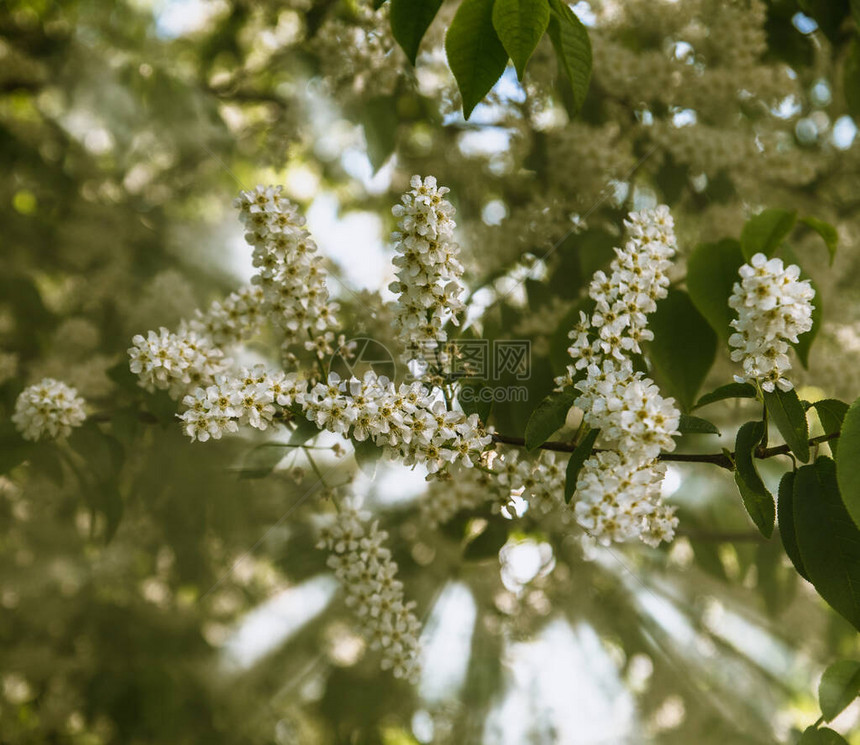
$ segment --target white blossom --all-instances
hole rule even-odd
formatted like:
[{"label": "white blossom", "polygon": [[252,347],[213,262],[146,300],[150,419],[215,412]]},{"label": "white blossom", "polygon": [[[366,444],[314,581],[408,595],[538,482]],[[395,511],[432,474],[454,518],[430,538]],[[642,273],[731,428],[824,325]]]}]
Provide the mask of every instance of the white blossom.
[{"label": "white blossom", "polygon": [[307,384],[298,374],[270,373],[261,364],[251,368],[242,369],[237,377],[220,375],[212,385],[198,388],[185,396],[182,402],[185,410],[179,417],[182,422],[184,432],[193,440],[206,441],[210,439],[220,439],[223,434],[238,431],[240,425],[247,425],[260,430],[266,430],[274,420],[279,410],[290,407],[299,395],[306,390]]},{"label": "white blossom", "polygon": [[[623,249],[617,249],[608,274],[597,270],[588,289],[594,304],[593,314],[580,313],[580,322],[568,333],[572,343],[568,351],[573,361],[565,375],[555,381],[561,387],[572,385],[580,392],[574,403],[583,410],[585,424],[600,431],[600,441],[614,452],[593,454],[585,462],[578,479],[575,512],[578,523],[601,542],[622,541],[637,536],[652,544],[659,537],[672,538],[674,523],[670,511],[660,503],[659,487],[664,471],[656,459],[661,452],[674,450],[680,415],[671,398],[664,398],[655,383],[633,367],[632,355],[641,353],[641,342],[654,338],[647,328],[647,315],[655,311],[657,301],[666,296],[669,282],[667,271],[676,246],[672,216],[665,205],[631,214],[625,223],[628,239]],[[659,523],[650,516],[660,514]]]},{"label": "white blossom", "polygon": [[158,389],[167,390],[173,398],[178,398],[196,386],[210,384],[216,376],[226,371],[226,362],[222,351],[214,347],[208,338],[188,329],[178,333],[173,333],[162,327],[157,331],[149,331],[146,337],[139,334],[132,338],[133,346],[129,348],[130,370],[138,376],[140,385],[151,391]]},{"label": "white blossom", "polygon": [[44,378],[40,383],[25,388],[16,399],[15,410],[11,418],[16,427],[25,439],[34,441],[67,437],[73,428],[80,426],[86,418],[84,399],[80,397],[75,389],[60,381],[50,378]]},{"label": "white blossom", "polygon": [[816,293],[808,280],[799,280],[800,270],[797,265],[784,266],[782,260],[775,258],[768,260],[764,254],[759,253],[739,269],[741,281],[735,284],[728,305],[737,311],[738,317],[730,322],[735,331],[729,339],[732,361],[742,362],[744,375],[735,377],[737,381],[758,384],[766,391],[772,392],[777,388],[784,391],[791,390],[794,385],[783,375],[792,368],[788,355],[789,343],[797,343],[799,335],[812,329],[813,298]]},{"label": "white blossom", "polygon": [[401,203],[391,209],[398,220],[398,231],[392,235],[398,255],[394,258],[397,280],[390,285],[390,290],[398,295],[395,311],[395,328],[406,350],[404,360],[426,359],[428,353],[435,354],[448,338],[443,326],[448,322],[457,323],[457,314],[465,308],[460,298],[464,289],[460,279],[464,270],[458,259],[459,249],[453,239],[454,223],[454,208],[445,197],[449,190],[445,187],[439,187],[433,175],[423,178],[416,175],[410,180],[411,189],[402,196]]},{"label": "white blossom", "polygon": [[315,243],[305,228],[305,218],[299,214],[297,207],[282,195],[280,186],[258,186],[252,191],[242,191],[234,203],[240,210],[240,217],[246,229],[245,239],[253,248],[253,263],[257,270],[251,282],[262,288],[264,309],[284,333],[284,347],[298,344],[322,358],[333,353],[334,330],[336,326],[337,304],[329,301],[325,271]]},{"label": "white blossom", "polygon": [[385,545],[388,535],[378,527],[378,522],[368,523],[368,516],[357,511],[348,501],[343,501],[333,524],[323,529],[318,546],[331,552],[328,563],[347,593],[347,603],[360,621],[373,649],[382,651],[381,667],[385,670],[391,669],[395,677],[415,683],[419,673],[419,646],[420,624],[414,613],[415,602],[405,602],[402,582],[397,579],[397,564],[392,560],[390,551]]}]

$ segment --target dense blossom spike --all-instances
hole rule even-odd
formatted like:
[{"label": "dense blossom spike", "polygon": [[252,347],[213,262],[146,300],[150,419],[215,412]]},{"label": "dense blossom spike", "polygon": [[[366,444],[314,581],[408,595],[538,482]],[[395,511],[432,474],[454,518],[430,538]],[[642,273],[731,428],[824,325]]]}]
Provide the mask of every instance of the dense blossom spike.
[{"label": "dense blossom spike", "polygon": [[398,566],[391,558],[391,551],[384,545],[389,535],[375,523],[368,523],[369,515],[358,512],[350,503],[343,503],[333,523],[322,530],[318,547],[330,551],[328,563],[347,593],[347,603],[360,621],[373,649],[380,650],[382,655],[381,668],[392,670],[395,677],[417,682],[419,671],[419,646],[420,624],[414,613],[415,601],[406,602],[402,582],[396,578]]},{"label": "dense blossom spike", "polygon": [[[619,452],[595,454],[586,460],[577,482],[578,503],[575,508],[578,523],[602,542],[620,541],[637,536],[650,543],[672,539],[675,520],[670,509],[661,504],[660,485],[665,471],[656,459],[660,452],[673,450],[680,414],[671,398],[663,398],[654,382],[633,367],[632,355],[641,353],[641,342],[654,338],[647,328],[647,315],[656,310],[656,301],[666,296],[669,282],[667,273],[676,243],[671,215],[666,205],[632,214],[625,223],[629,239],[610,264],[610,273],[596,272],[588,289],[596,308],[590,316],[581,312],[580,323],[568,334],[573,341],[568,351],[573,360],[566,375],[556,380],[560,387],[572,385],[580,392],[574,403],[583,410],[585,424],[600,431],[603,443]],[[585,369],[585,378],[574,382],[575,375]]]},{"label": "dense blossom spike", "polygon": [[280,186],[257,186],[254,190],[242,191],[233,204],[240,209],[240,217],[245,227],[245,239],[253,248],[252,261],[257,270],[251,281],[262,288],[264,307],[268,315],[281,329],[285,337],[284,346],[300,345],[322,358],[333,353],[338,305],[330,301],[326,283],[326,272],[315,242],[305,227],[306,220],[299,212],[297,206],[284,197]]},{"label": "dense blossom spike", "polygon": [[448,337],[443,327],[448,321],[457,324],[457,315],[465,308],[460,298],[464,288],[460,280],[464,269],[458,260],[459,250],[453,239],[454,224],[454,208],[445,197],[449,190],[439,186],[433,176],[422,178],[416,175],[410,180],[411,189],[402,196],[401,203],[392,208],[393,214],[399,219],[397,231],[393,235],[398,256],[393,259],[398,280],[390,285],[390,289],[398,295],[395,318],[395,327],[406,350],[404,361],[426,360],[429,355],[436,354]]},{"label": "dense blossom spike", "polygon": [[731,323],[736,332],[729,337],[732,361],[742,362],[744,374],[734,378],[739,382],[759,384],[764,391],[773,392],[775,388],[785,391],[792,390],[793,384],[783,375],[792,368],[788,356],[789,342],[797,343],[799,335],[811,329],[814,291],[809,280],[800,280],[800,268],[796,265],[784,266],[782,260],[775,258],[768,260],[764,254],[759,253],[739,269],[741,281],[735,284],[728,305],[739,313]]}]

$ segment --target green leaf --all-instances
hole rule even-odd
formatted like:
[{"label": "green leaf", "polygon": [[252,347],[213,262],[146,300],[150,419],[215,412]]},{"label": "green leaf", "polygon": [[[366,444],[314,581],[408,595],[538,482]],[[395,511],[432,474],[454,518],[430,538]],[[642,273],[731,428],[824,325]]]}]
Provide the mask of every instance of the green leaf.
[{"label": "green leaf", "polygon": [[831,721],[847,708],[860,693],[860,662],[849,660],[842,660],[831,665],[825,670],[819,685],[819,703],[825,720]]},{"label": "green leaf", "polygon": [[712,403],[732,398],[756,398],[757,394],[756,388],[752,385],[748,383],[740,383],[734,382],[722,386],[709,393],[703,395],[692,408],[694,410]]},{"label": "green leaf", "polygon": [[525,427],[525,448],[530,451],[536,449],[565,424],[567,414],[572,406],[577,394],[573,389],[559,393],[552,393],[543,400],[532,413]]},{"label": "green leaf", "polygon": [[717,337],[707,322],[698,311],[684,290],[670,289],[666,297],[657,303],[656,311],[649,318],[649,326],[655,337],[647,346],[647,353],[664,388],[677,399],[684,410],[691,410],[696,396],[714,361],[717,349]]},{"label": "green leaf", "polygon": [[783,391],[777,389],[771,393],[763,391],[764,401],[771,420],[782,435],[792,452],[804,463],[809,460],[809,435],[806,414],[795,390]]},{"label": "green leaf", "polygon": [[110,543],[120,524],[124,513],[125,503],[116,479],[111,479],[102,483],[98,487],[100,491],[98,498],[100,511],[104,514],[106,523],[104,539],[106,543]]},{"label": "green leaf", "polygon": [[32,451],[29,458],[30,467],[47,477],[57,486],[62,486],[64,479],[64,472],[63,467],[57,447],[51,442],[40,443]]},{"label": "green leaf", "polygon": [[390,19],[392,34],[405,53],[410,62],[414,67],[421,41],[441,6],[443,0],[391,0],[390,13]]},{"label": "green leaf", "polygon": [[575,449],[571,455],[567,465],[564,492],[565,503],[569,503],[576,488],[576,484],[579,473],[586,459],[590,456],[599,432],[597,429],[591,429]]},{"label": "green leaf", "polygon": [[754,452],[765,434],[765,425],[763,421],[746,422],[740,427],[736,439],[735,459],[736,467],[735,480],[741,494],[745,508],[759,531],[767,538],[771,538],[775,520],[775,506],[773,497],[763,483],[754,464]]},{"label": "green leaf", "polygon": [[564,72],[569,82],[573,98],[574,110],[579,111],[584,103],[590,81],[592,66],[592,51],[588,31],[568,5],[560,0],[550,0],[551,14],[547,30],[556,52],[559,66]]},{"label": "green leaf", "polygon": [[719,429],[711,422],[705,419],[685,414],[681,414],[678,429],[682,434],[712,434],[721,435]]},{"label": "green leaf", "polygon": [[515,66],[519,80],[523,79],[524,71],[527,63],[548,26],[550,13],[548,0],[495,0],[492,17],[494,27],[502,44]]},{"label": "green leaf", "polygon": [[744,257],[748,261],[757,253],[763,253],[769,258],[773,256],[778,247],[791,231],[797,220],[796,210],[789,211],[780,209],[766,209],[748,220],[742,229],[740,242]]},{"label": "green leaf", "polygon": [[860,532],[848,513],[840,497],[834,461],[826,457],[819,457],[813,464],[800,468],[796,475],[794,493],[794,523],[800,553],[811,582],[823,599],[856,627],[860,630]]},{"label": "green leaf", "polygon": [[807,225],[821,236],[825,243],[830,257],[830,266],[833,262],[838,248],[838,232],[834,226],[822,220],[812,217],[805,217],[798,220],[803,224]]},{"label": "green leaf", "polygon": [[[812,404],[817,413],[825,435],[832,434],[840,431],[842,427],[843,421],[849,407],[845,402],[835,399],[822,399]],[[835,439],[828,442],[831,451],[839,464],[837,456],[839,440]]]},{"label": "green leaf", "polygon": [[370,438],[363,441],[353,441],[354,455],[357,465],[367,476],[372,478],[375,474],[377,462],[382,455],[383,449]]},{"label": "green leaf", "polygon": [[85,459],[92,474],[98,481],[109,481],[116,478],[122,466],[125,455],[125,450],[119,440],[112,436],[105,434],[95,422],[89,421],[82,426],[75,430],[68,439],[69,445]]},{"label": "green leaf", "polygon": [[247,453],[238,474],[238,479],[259,479],[268,477],[284,457],[289,446],[282,443],[265,443],[255,447]]},{"label": "green leaf", "polygon": [[725,343],[733,331],[730,324],[736,313],[727,305],[734,283],[739,281],[738,269],[745,263],[739,242],[733,239],[725,239],[715,244],[701,244],[696,247],[689,258],[686,281],[688,291],[692,302]]},{"label": "green leaf", "polygon": [[860,460],[860,397],[851,404],[843,418],[839,447],[835,455],[838,484],[842,500],[848,512],[856,524],[860,527],[860,470],[857,465]]},{"label": "green leaf", "polygon": [[860,35],[856,35],[851,41],[842,69],[844,92],[847,111],[855,120],[860,120]]},{"label": "green leaf", "polygon": [[481,421],[486,423],[489,417],[492,407],[493,399],[484,392],[492,393],[492,389],[484,381],[466,379],[461,381],[457,399],[464,413],[468,416],[474,413],[478,414]]},{"label": "green leaf", "polygon": [[798,547],[794,522],[794,491],[795,471],[790,471],[785,473],[780,481],[778,492],[778,517],[780,537],[786,553],[798,573],[805,579],[809,579]]},{"label": "green leaf", "polygon": [[805,369],[808,368],[808,362],[809,352],[813,342],[818,334],[822,323],[823,305],[821,294],[816,284],[812,281],[810,277],[801,271],[801,279],[809,279],[810,283],[815,291],[814,303],[811,315],[812,327],[808,332],[801,334],[798,338],[798,342],[792,345],[801,363]]},{"label": "green leaf", "polygon": [[467,544],[463,552],[463,560],[480,561],[490,559],[496,559],[501,548],[507,542],[508,536],[507,526],[500,520],[491,520],[481,533]]},{"label": "green leaf", "polygon": [[811,726],[804,731],[798,745],[849,745],[844,738],[832,729],[824,727],[818,728]]},{"label": "green leaf", "polygon": [[383,6],[387,0],[373,0],[373,6],[374,10],[377,10]]},{"label": "green leaf", "polygon": [[775,518],[775,510],[773,498],[768,494],[763,494],[759,491],[750,487],[738,473],[735,473],[735,481],[747,512],[761,534],[767,538],[772,536]]},{"label": "green leaf", "polygon": [[293,420],[295,428],[291,434],[288,443],[293,446],[298,446],[303,444],[314,437],[319,434],[320,430],[315,423],[301,415]]},{"label": "green leaf", "polygon": [[494,0],[463,0],[456,13],[446,35],[445,47],[449,65],[456,80],[462,97],[464,117],[468,119],[474,108],[492,88],[501,76],[507,64],[508,56],[493,27],[492,18]]},{"label": "green leaf", "polygon": [[396,96],[383,96],[371,98],[363,102],[360,114],[360,119],[364,130],[368,157],[375,173],[381,168],[395,150],[399,120],[397,108]]}]

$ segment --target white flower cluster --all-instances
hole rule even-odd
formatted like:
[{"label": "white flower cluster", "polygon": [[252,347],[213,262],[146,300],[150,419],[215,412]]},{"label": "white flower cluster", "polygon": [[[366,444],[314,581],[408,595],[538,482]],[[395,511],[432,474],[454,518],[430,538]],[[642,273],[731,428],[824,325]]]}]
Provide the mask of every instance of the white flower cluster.
[{"label": "white flower cluster", "polygon": [[667,207],[661,207],[632,214],[625,222],[629,239],[610,264],[610,275],[597,271],[588,290],[596,308],[592,315],[581,314],[581,323],[569,333],[573,342],[568,351],[574,361],[566,377],[556,381],[561,385],[570,385],[578,371],[585,370],[585,378],[574,383],[580,394],[574,402],[584,411],[584,422],[591,428],[600,430],[602,442],[619,452],[594,454],[585,462],[577,483],[578,501],[575,509],[578,522],[601,542],[620,541],[636,536],[653,543],[657,536],[668,541],[673,535],[674,517],[661,503],[659,487],[664,472],[656,460],[660,452],[673,450],[680,414],[671,398],[665,400],[652,380],[634,370],[630,355],[640,353],[640,342],[654,338],[647,328],[647,315],[656,309],[656,300],[667,296],[669,261],[675,251],[674,223]]},{"label": "white flower cluster", "polygon": [[359,513],[350,504],[342,504],[334,523],[322,531],[318,547],[331,551],[328,563],[347,592],[347,603],[359,618],[371,643],[371,648],[382,651],[382,669],[391,669],[395,677],[416,683],[419,672],[419,644],[420,624],[413,611],[415,602],[404,602],[403,585],[396,577],[398,565],[391,559],[391,552],[384,544],[388,536],[376,523],[367,524],[367,516]]},{"label": "white flower cluster", "polygon": [[194,319],[188,322],[188,328],[195,333],[209,338],[214,346],[219,347],[235,344],[252,337],[259,332],[263,318],[262,312],[264,297],[262,286],[250,285],[230,294],[222,301],[213,301],[206,313],[197,310]]},{"label": "white flower cluster", "polygon": [[812,329],[812,302],[815,292],[808,280],[799,280],[800,270],[797,265],[784,266],[782,260],[775,258],[768,260],[764,254],[759,253],[739,269],[741,281],[735,284],[728,305],[739,313],[731,323],[736,332],[729,337],[732,361],[742,361],[744,374],[734,378],[739,382],[749,382],[760,385],[765,391],[773,392],[775,388],[785,391],[792,390],[793,384],[783,376],[792,367],[787,354],[790,343],[797,343],[799,335]]},{"label": "white flower cluster", "polygon": [[555,453],[543,450],[536,459],[521,455],[518,451],[505,452],[503,459],[497,459],[494,464],[498,470],[498,482],[507,488],[503,498],[503,502],[509,502],[512,496],[524,498],[529,506],[529,511],[534,510],[541,515],[545,515],[565,505],[562,499],[566,475],[564,467],[558,462]]},{"label": "white flower cluster", "polygon": [[462,311],[464,307],[460,297],[464,289],[460,279],[464,270],[458,259],[459,249],[453,238],[455,223],[453,219],[454,209],[445,196],[449,190],[445,187],[438,187],[435,177],[429,176],[423,179],[416,175],[410,180],[411,189],[402,196],[402,203],[393,207],[392,212],[399,219],[397,232],[392,235],[398,255],[393,259],[398,279],[388,287],[399,296],[395,311],[395,327],[406,350],[405,360],[426,359],[427,353],[437,350],[448,338],[443,326],[449,321],[457,323],[456,314]]},{"label": "white flower cluster", "polygon": [[461,464],[470,468],[491,441],[491,437],[483,431],[476,413],[468,416],[458,411],[448,411],[444,401],[433,395],[419,382],[398,385],[369,371],[362,380],[353,378],[346,382],[333,372],[326,383],[317,383],[306,393],[295,398],[304,408],[307,418],[321,428],[362,441],[370,438],[379,446],[394,454],[407,465],[423,463],[430,473],[438,472],[447,465]]},{"label": "white flower cluster", "polygon": [[510,515],[517,514],[513,498],[525,499],[530,513],[542,518],[548,515],[563,523],[571,519],[562,498],[566,474],[555,453],[543,450],[538,457],[526,456],[515,450],[510,450],[493,460],[493,476],[479,470],[451,469],[445,479],[435,481],[422,499],[420,506],[423,520],[432,527],[445,523],[461,511],[477,509],[490,502],[494,513],[504,510]]},{"label": "white flower cluster", "polygon": [[677,522],[673,509],[662,502],[661,487],[665,472],[665,464],[652,460],[642,460],[623,452],[601,451],[586,459],[577,481],[577,501],[574,508],[577,521],[588,533],[603,543],[622,542],[636,535],[648,545],[655,546],[672,539]]},{"label": "white flower cluster", "polygon": [[263,431],[272,423],[280,408],[291,406],[299,395],[306,390],[307,384],[298,374],[268,373],[263,365],[257,365],[250,369],[242,369],[238,377],[219,375],[213,384],[205,387],[199,387],[184,397],[182,402],[186,409],[180,416],[184,432],[193,440],[206,441],[210,439],[220,439],[224,433],[238,431],[239,425],[247,425]]},{"label": "white flower cluster", "polygon": [[305,218],[299,214],[297,207],[282,195],[280,186],[257,186],[253,191],[242,191],[233,204],[240,209],[240,217],[246,229],[245,239],[253,248],[253,263],[257,271],[252,281],[262,288],[265,308],[269,316],[285,333],[285,347],[302,343],[305,349],[315,351],[320,358],[333,352],[332,344],[336,322],[337,303],[329,302],[325,271],[315,243],[305,228]]},{"label": "white flower cluster", "polygon": [[150,330],[146,336],[138,334],[132,338],[133,346],[128,349],[131,371],[139,377],[139,384],[152,392],[156,389],[167,390],[172,397],[177,399],[193,387],[211,385],[216,377],[226,371],[227,363],[221,350],[214,347],[210,339],[186,328],[182,328],[179,332],[171,332],[162,326],[158,332]]},{"label": "white flower cluster", "polygon": [[60,381],[50,378],[44,378],[40,383],[25,388],[16,399],[15,410],[11,418],[16,427],[25,439],[34,441],[67,437],[71,432],[72,428],[80,426],[85,420],[84,399],[80,397],[75,389]]}]

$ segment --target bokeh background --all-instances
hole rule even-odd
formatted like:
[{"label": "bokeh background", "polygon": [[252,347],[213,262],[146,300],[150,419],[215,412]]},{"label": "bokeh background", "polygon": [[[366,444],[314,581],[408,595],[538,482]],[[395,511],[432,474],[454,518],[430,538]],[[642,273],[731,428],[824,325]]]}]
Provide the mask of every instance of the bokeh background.
[{"label": "bokeh background", "polygon": [[[796,365],[804,398],[860,396],[860,188],[858,11],[846,1],[595,0],[574,5],[595,46],[589,100],[574,118],[550,48],[541,44],[521,85],[511,68],[467,122],[442,50],[443,32],[458,4],[445,2],[413,69],[390,36],[386,13],[361,0],[8,0],[0,5],[0,554],[0,743],[194,743],[495,744],[790,743],[819,716],[815,687],[825,664],[860,653],[855,630],[823,604],[787,562],[778,537],[764,542],[746,518],[729,477],[703,465],[670,469],[666,490],[682,515],[682,536],[667,548],[597,548],[524,515],[490,556],[463,556],[464,537],[485,514],[477,509],[433,528],[422,511],[423,473],[381,464],[374,479],[360,473],[353,487],[388,530],[406,587],[424,621],[425,664],[415,689],[381,672],[356,631],[314,539],[318,516],[332,507],[306,487],[307,461],[291,453],[265,478],[251,478],[248,455],[258,441],[236,436],[204,446],[187,442],[171,418],[171,402],[139,391],[122,371],[132,335],[176,323],[249,280],[253,269],[231,201],[239,189],[278,182],[302,208],[331,271],[350,337],[365,336],[390,345],[391,212],[412,173],[433,174],[453,191],[475,332],[533,342],[529,402],[496,407],[494,424],[516,435],[562,365],[570,310],[594,270],[609,262],[626,210],[667,202],[674,212],[682,257],[698,243],[737,235],[745,218],[764,206],[793,208],[836,225],[841,247],[832,268],[822,240],[811,231],[795,233],[790,249],[818,285],[825,316],[807,371]],[[48,447],[23,449],[8,420],[18,391],[46,375],[71,383],[88,401],[91,423],[72,439],[72,461]],[[727,437],[694,445],[717,450],[750,411],[732,402],[708,410]],[[319,458],[347,478],[355,468],[321,437]],[[860,707],[855,703],[832,726],[857,745]],[[731,379],[724,351],[712,374],[714,386]],[[251,360],[271,357],[265,338],[247,352]],[[779,468],[764,473],[775,486]]]}]

